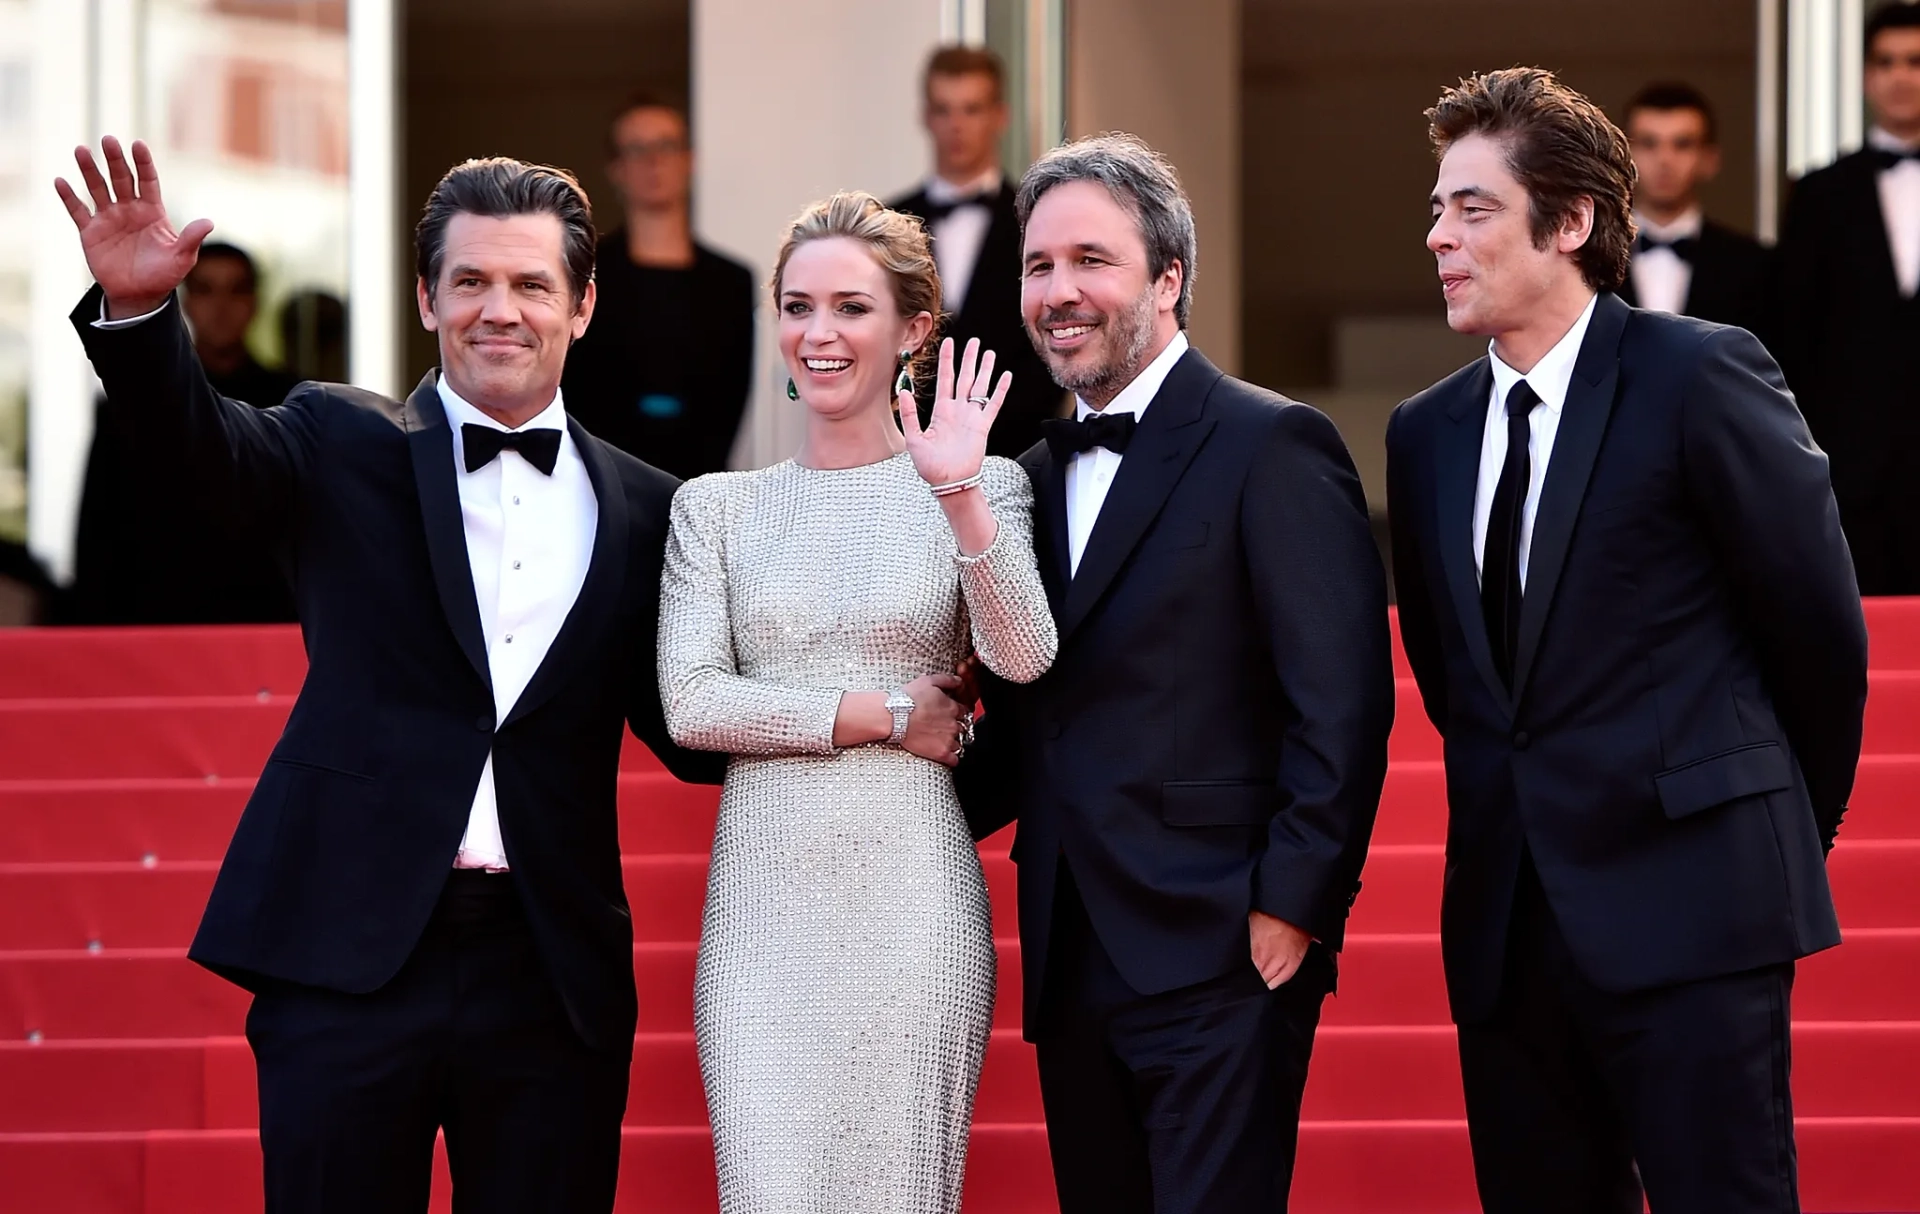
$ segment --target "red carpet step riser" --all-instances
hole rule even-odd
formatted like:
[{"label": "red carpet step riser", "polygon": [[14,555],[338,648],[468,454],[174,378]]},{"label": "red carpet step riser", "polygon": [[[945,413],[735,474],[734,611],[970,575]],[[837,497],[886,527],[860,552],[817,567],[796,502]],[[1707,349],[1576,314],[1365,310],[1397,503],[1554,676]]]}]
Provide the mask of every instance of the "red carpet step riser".
[{"label": "red carpet step riser", "polygon": [[[190,942],[218,870],[217,861],[62,864],[0,864],[0,952],[81,948],[185,948]],[[1920,840],[1848,841],[1838,847],[1829,864],[1843,921],[1850,928],[1890,928],[1920,922]],[[1361,933],[1438,932],[1444,861],[1440,845],[1382,845],[1371,852],[1349,930]],[[708,864],[705,854],[685,855],[629,855],[624,859],[625,883],[637,942],[668,942],[698,939]],[[1003,850],[986,850],[982,858],[998,936],[1017,936],[1016,869]]]},{"label": "red carpet step riser", "polygon": [[[202,779],[83,781],[25,781],[0,778],[0,863],[135,862],[150,855],[161,861],[219,861],[255,781],[247,776],[208,783]],[[620,837],[628,855],[703,853],[710,846],[719,793],[717,788],[683,785],[664,772],[629,771],[620,778]],[[1869,756],[1863,761],[1842,836],[1843,844],[1878,839],[1920,839],[1920,756]],[[1373,839],[1376,847],[1443,843],[1446,815],[1443,770],[1439,761],[1396,764],[1389,772]],[[1011,828],[986,846],[1003,854],[1012,837]]]},{"label": "red carpet step riser", "polygon": [[[254,1214],[261,1209],[259,1154],[252,1130],[234,1130],[215,1134],[160,1133],[40,1142],[0,1134],[0,1171],[19,1210],[70,1214]],[[1304,1122],[1291,1208],[1297,1214],[1472,1214],[1476,1209],[1464,1123],[1454,1121]],[[1797,1127],[1803,1206],[1811,1211],[1913,1210],[1911,1185],[1888,1181],[1887,1160],[1920,1157],[1920,1119],[1806,1119]],[[631,1128],[624,1132],[618,1214],[713,1214],[717,1210],[710,1147],[704,1131]],[[966,1214],[1055,1214],[1043,1128],[1035,1125],[976,1127],[970,1152],[965,1205]],[[437,1170],[433,1214],[450,1214],[444,1165]]]},{"label": "red carpet step riser", "polygon": [[[189,1037],[239,1035],[248,996],[170,950],[108,950],[95,954],[82,950],[0,953],[0,1040],[22,1040],[35,1030],[48,1039]],[[1810,1020],[1906,1020],[1920,1008],[1920,928],[1853,931],[1846,945],[1803,961],[1793,996],[1796,1016]],[[1354,1025],[1442,1025],[1448,1018],[1436,935],[1351,936],[1342,960],[1339,993],[1327,1002],[1323,1023]],[[694,944],[685,942],[636,946],[635,963],[642,1032],[690,1030]],[[1017,943],[1001,939],[996,1025],[1016,1027],[1021,1002]]]},{"label": "red carpet step riser", "polygon": [[[9,779],[181,778],[250,776],[257,773],[284,726],[292,702],[289,696],[176,699],[48,700],[0,700],[0,738],[4,736]],[[1904,754],[1920,750],[1920,671],[1879,672],[1872,676],[1863,747],[1866,754]],[[1425,720],[1410,678],[1399,680],[1396,723],[1388,752],[1395,762],[1430,760],[1442,757],[1440,737]],[[659,770],[658,762],[630,737],[621,762],[627,770]]]},{"label": "red carpet step riser", "polygon": [[[243,1037],[186,1040],[0,1044],[0,1134],[21,1133],[241,1129],[258,1125],[254,1061]],[[1452,1028],[1363,1028],[1328,1026],[1317,1038],[1304,1116],[1315,1121],[1455,1119],[1465,1116]],[[1920,1023],[1844,1022],[1801,1022],[1795,1028],[1793,1090],[1799,1117],[1905,1115],[1920,1087]],[[692,1033],[643,1035],[635,1041],[627,1125],[697,1127],[706,1125],[704,1098]],[[990,1048],[974,1113],[979,1124],[1024,1124],[1042,1119],[1034,1050],[1010,1029],[997,1032]]]}]

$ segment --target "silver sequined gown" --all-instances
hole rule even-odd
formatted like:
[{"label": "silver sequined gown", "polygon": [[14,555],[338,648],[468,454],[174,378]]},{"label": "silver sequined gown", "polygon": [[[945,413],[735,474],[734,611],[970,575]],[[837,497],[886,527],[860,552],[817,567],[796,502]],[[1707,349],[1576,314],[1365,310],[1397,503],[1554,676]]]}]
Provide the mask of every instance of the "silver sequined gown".
[{"label": "silver sequined gown", "polygon": [[989,905],[980,865],[946,768],[887,745],[834,750],[831,737],[842,691],[895,689],[926,673],[948,671],[972,648],[1000,676],[1029,682],[1049,667],[1058,641],[1031,550],[1031,484],[1015,463],[988,459],[983,484],[1000,526],[992,548],[972,560],[961,558],[943,513],[905,454],[865,467],[816,471],[789,461],[761,471],[701,476],[674,497],[662,592],[659,673],[669,732],[682,745],[735,754],[725,782],[713,848],[695,985],[695,1022],[724,1214],[951,1214],[959,1208],[974,1093],[990,1030],[996,973]]}]

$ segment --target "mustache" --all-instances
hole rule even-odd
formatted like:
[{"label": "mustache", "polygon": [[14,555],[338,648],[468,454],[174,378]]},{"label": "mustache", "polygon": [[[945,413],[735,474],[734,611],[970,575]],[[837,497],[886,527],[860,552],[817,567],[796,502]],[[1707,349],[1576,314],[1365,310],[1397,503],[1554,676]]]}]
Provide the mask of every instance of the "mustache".
[{"label": "mustache", "polygon": [[484,325],[471,331],[469,340],[480,341],[505,338],[529,346],[533,344],[531,333],[525,328],[515,326],[503,327]]},{"label": "mustache", "polygon": [[1062,310],[1044,310],[1036,322],[1040,326],[1059,324],[1097,324],[1103,319],[1101,315],[1081,312],[1070,309]]}]

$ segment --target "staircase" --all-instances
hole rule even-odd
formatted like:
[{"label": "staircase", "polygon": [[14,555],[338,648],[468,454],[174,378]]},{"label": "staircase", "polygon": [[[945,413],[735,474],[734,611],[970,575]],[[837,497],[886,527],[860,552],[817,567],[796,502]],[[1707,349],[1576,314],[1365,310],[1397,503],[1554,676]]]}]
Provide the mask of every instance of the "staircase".
[{"label": "staircase", "polygon": [[[238,814],[305,673],[302,651],[291,628],[0,632],[0,1214],[239,1214],[261,1208],[253,1065],[241,1034],[247,997],[183,957]],[[1805,1208],[1830,1214],[1920,1210],[1920,807],[1920,600],[1870,603],[1875,668],[1860,785],[1831,865],[1848,943],[1803,964],[1795,995],[1795,1088]],[[1309,1086],[1293,1207],[1300,1214],[1451,1214],[1475,1209],[1457,1068],[1442,987],[1437,937],[1444,817],[1440,752],[1403,667],[1391,772],[1335,999],[1328,1004]],[[679,786],[637,745],[627,748],[619,791],[641,1008],[618,1203],[623,1214],[705,1214],[715,1209],[713,1173],[691,1031],[691,973],[717,790]],[[978,1104],[965,1208],[983,1214],[1041,1214],[1054,1208],[1032,1051],[1018,1039],[1020,987],[1008,834],[982,845],[1002,954],[999,1008]],[[433,1208],[450,1209],[442,1160]]]}]

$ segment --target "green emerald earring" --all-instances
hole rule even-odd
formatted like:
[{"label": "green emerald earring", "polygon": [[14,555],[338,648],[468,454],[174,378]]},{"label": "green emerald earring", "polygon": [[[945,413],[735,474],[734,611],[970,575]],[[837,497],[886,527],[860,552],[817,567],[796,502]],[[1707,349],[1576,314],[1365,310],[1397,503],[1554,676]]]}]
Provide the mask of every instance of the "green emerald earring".
[{"label": "green emerald earring", "polygon": [[796,384],[790,376],[786,385],[786,392],[787,398],[791,401],[799,401],[799,395]]},{"label": "green emerald earring", "polygon": [[900,355],[900,369],[895,384],[896,395],[903,393],[910,395],[914,393],[914,383],[911,373],[911,351],[902,351]]}]

